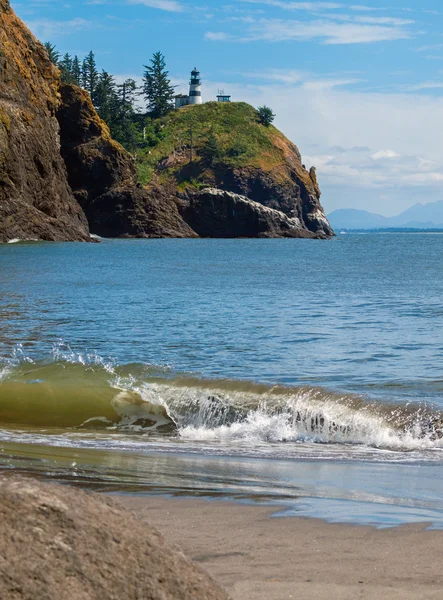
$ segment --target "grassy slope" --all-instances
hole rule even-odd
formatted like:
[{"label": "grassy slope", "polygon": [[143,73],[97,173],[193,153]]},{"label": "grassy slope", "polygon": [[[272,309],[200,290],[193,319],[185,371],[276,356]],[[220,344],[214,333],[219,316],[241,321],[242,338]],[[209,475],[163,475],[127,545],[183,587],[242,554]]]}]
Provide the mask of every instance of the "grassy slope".
[{"label": "grassy slope", "polygon": [[[286,137],[273,126],[265,127],[258,123],[255,108],[245,103],[225,103],[210,102],[202,105],[190,106],[172,112],[166,117],[153,122],[148,134],[151,145],[141,156],[139,167],[141,179],[145,184],[150,180],[154,172],[158,173],[161,181],[174,176],[180,186],[194,185],[197,187],[204,182],[210,181],[213,170],[204,163],[199,152],[206,145],[209,135],[213,132],[222,151],[222,158],[217,168],[222,169],[247,167],[261,169],[265,171],[273,170],[284,179],[287,175],[286,161],[289,156],[297,163],[296,167],[300,177],[309,179],[307,172],[302,168],[297,149]],[[190,164],[191,127],[194,147],[193,164]]]}]

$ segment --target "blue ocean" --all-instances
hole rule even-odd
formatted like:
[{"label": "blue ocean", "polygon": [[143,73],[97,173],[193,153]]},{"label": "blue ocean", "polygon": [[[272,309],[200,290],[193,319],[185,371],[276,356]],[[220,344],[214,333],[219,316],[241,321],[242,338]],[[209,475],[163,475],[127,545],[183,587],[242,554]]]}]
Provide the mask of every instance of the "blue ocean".
[{"label": "blue ocean", "polygon": [[96,244],[15,243],[0,245],[0,468],[113,493],[189,495],[273,504],[278,515],[312,516],[338,522],[365,523],[381,527],[421,521],[443,528],[443,236],[436,234],[347,234],[328,241],[296,240],[104,240]]}]

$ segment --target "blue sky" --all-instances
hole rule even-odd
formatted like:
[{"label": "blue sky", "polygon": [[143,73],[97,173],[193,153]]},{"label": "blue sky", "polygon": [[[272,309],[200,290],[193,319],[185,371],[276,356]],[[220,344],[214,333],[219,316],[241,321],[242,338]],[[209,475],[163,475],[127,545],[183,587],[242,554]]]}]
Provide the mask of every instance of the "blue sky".
[{"label": "blue sky", "polygon": [[244,100],[254,105],[269,104],[277,114],[276,124],[299,146],[307,166],[316,165],[323,193],[323,203],[327,211],[345,207],[362,208],[391,216],[415,203],[443,200],[443,145],[441,141],[443,114],[443,7],[441,0],[361,0],[332,2],[272,0],[78,0],[69,3],[58,0],[11,0],[12,7],[42,41],[51,40],[61,51],[83,56],[93,48],[99,66],[121,77],[138,77],[154,51],[161,50],[166,56],[172,79],[185,90],[190,70],[196,65],[203,73],[205,99],[213,99],[219,86],[232,94],[234,100]]}]

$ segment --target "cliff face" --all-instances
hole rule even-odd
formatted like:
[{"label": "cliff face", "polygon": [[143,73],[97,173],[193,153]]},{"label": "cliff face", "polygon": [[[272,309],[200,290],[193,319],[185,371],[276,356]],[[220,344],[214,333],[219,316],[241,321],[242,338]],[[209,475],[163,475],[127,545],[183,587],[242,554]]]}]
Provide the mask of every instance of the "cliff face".
[{"label": "cliff face", "polygon": [[179,214],[177,204],[167,185],[160,187],[153,186],[147,191],[137,184],[137,171],[134,159],[123,147],[112,139],[107,125],[100,119],[92,104],[90,97],[84,90],[72,85],[62,85],[60,91],[62,100],[57,114],[61,132],[61,150],[68,172],[69,183],[77,200],[85,212],[92,233],[105,237],[142,237],[146,238],[179,237],[197,237],[190,227],[185,223]]},{"label": "cliff face", "polygon": [[68,171],[68,180],[75,196],[85,210],[96,198],[116,186],[132,186],[136,184],[136,167],[133,159],[123,147],[112,139],[108,127],[99,117],[92,104],[89,94],[81,88],[72,85],[60,84],[61,103],[57,111],[57,118],[60,125],[61,147],[61,152]]},{"label": "cliff face", "polygon": [[7,241],[14,238],[53,240],[89,240],[87,221],[82,210],[73,197],[67,180],[66,169],[60,154],[59,127],[55,115],[58,104],[58,72],[51,64],[44,49],[12,11],[7,1],[0,0],[0,241]]},{"label": "cliff face", "polygon": [[183,205],[182,212],[183,218],[200,237],[228,238],[232,237],[257,238],[278,238],[282,237],[303,238],[327,238],[326,234],[313,233],[305,228],[297,217],[289,217],[284,213],[250,200],[246,197],[218,189],[209,188],[199,192],[191,193],[188,202]]}]

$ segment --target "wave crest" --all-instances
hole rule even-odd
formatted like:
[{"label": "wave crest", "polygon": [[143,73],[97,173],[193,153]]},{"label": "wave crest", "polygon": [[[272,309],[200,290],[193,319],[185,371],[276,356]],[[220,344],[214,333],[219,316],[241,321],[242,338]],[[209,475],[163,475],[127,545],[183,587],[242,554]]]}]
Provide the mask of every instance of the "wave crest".
[{"label": "wave crest", "polygon": [[155,430],[193,440],[244,441],[252,443],[271,443],[309,441],[318,443],[357,444],[393,449],[419,449],[443,447],[443,414],[426,405],[393,405],[367,401],[357,396],[336,394],[320,388],[269,386],[240,381],[174,377],[170,370],[146,365],[117,365],[94,354],[81,355],[57,349],[49,363],[36,363],[26,358],[20,349],[8,364],[0,365],[0,426],[4,429],[23,426],[38,428],[79,429],[102,429],[148,433]]}]

